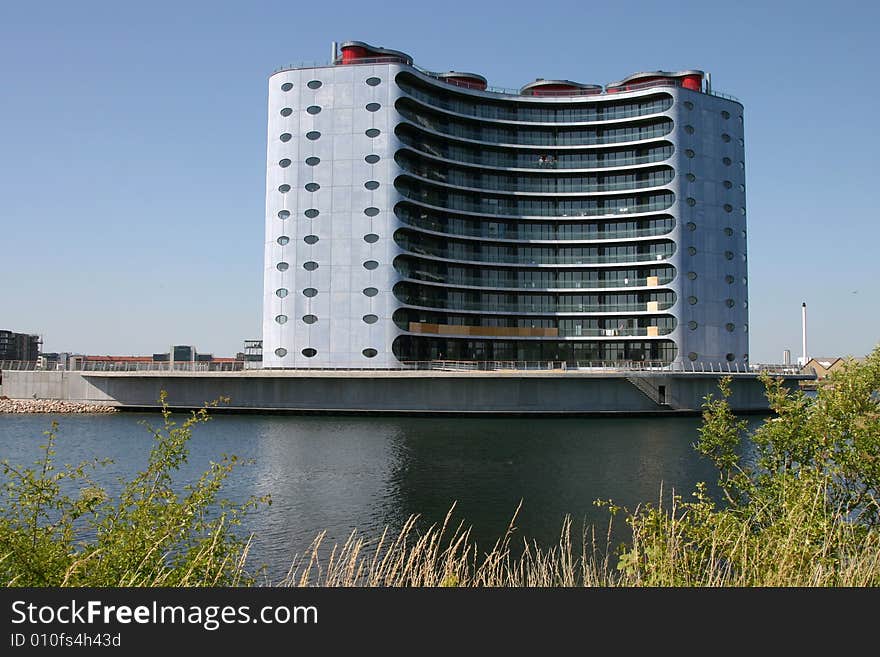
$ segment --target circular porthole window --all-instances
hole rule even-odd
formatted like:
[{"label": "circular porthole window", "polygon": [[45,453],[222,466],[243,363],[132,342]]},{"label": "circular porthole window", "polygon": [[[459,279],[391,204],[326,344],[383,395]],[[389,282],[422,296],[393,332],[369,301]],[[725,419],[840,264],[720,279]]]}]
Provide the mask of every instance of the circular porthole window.
[{"label": "circular porthole window", "polygon": [[688,322],[688,328],[691,330],[696,330],[698,327],[698,322],[692,320]]},{"label": "circular porthole window", "polygon": [[288,353],[287,349],[283,348],[277,348],[274,352],[276,356],[281,357],[285,357]]},{"label": "circular porthole window", "polygon": [[311,298],[315,297],[318,293],[318,290],[314,288],[305,288],[303,291],[303,295],[306,297]]},{"label": "circular porthole window", "polygon": [[694,104],[693,103],[689,101],[685,101],[684,104],[685,108],[689,110],[693,110],[694,106]]},{"label": "circular porthole window", "polygon": [[730,158],[726,157],[722,159],[722,161],[725,166],[729,166],[732,164],[732,160]]},{"label": "circular porthole window", "polygon": [[287,142],[291,140],[293,136],[289,133],[284,133],[280,135],[279,139],[283,142]]},{"label": "circular porthole window", "polygon": [[379,214],[380,211],[379,208],[373,207],[369,207],[364,210],[364,214],[368,216],[369,217],[373,217]]},{"label": "circular porthole window", "polygon": [[306,244],[312,245],[318,242],[319,241],[319,237],[315,235],[311,234],[304,237],[303,240]]},{"label": "circular porthole window", "polygon": [[363,265],[365,269],[370,270],[374,270],[379,267],[379,263],[373,260],[369,260],[365,262],[364,261]]},{"label": "circular porthole window", "polygon": [[371,233],[364,236],[364,238],[365,242],[370,243],[370,244],[375,243],[380,239],[378,235],[374,234]]},{"label": "circular porthole window", "polygon": [[307,83],[307,87],[313,90],[315,90],[321,87],[322,86],[322,82],[318,80],[312,80]]},{"label": "circular porthole window", "polygon": [[698,354],[695,352],[689,352],[688,357],[690,361],[696,361],[698,358]]},{"label": "circular porthole window", "polygon": [[691,149],[686,149],[685,152],[686,157],[691,158],[695,157],[695,152]]},{"label": "circular porthole window", "polygon": [[724,255],[727,260],[732,260],[734,257],[734,253],[729,251],[725,251]]},{"label": "circular porthole window", "polygon": [[695,182],[696,178],[696,177],[693,173],[690,173],[686,174],[686,179],[690,182]]},{"label": "circular porthole window", "polygon": [[316,323],[318,320],[317,316],[316,316],[312,314],[307,314],[302,317],[302,321],[305,323],[310,325]]},{"label": "circular porthole window", "polygon": [[306,261],[308,262],[303,263],[303,268],[307,271],[312,271],[316,270],[319,266],[318,262],[312,261]]},{"label": "circular porthole window", "polygon": [[378,129],[374,128],[370,128],[365,131],[365,134],[367,137],[374,138],[380,135],[381,131]]},{"label": "circular porthole window", "polygon": [[284,246],[288,244],[290,240],[289,236],[283,235],[279,237],[276,240],[279,245]]},{"label": "circular porthole window", "polygon": [[280,262],[276,264],[276,269],[279,271],[283,272],[288,270],[289,266],[290,265],[286,262]]},{"label": "circular porthole window", "polygon": [[720,136],[725,143],[729,143],[731,141],[731,137],[728,133],[724,133]]},{"label": "circular porthole window", "polygon": [[369,190],[373,190],[377,189],[380,185],[380,183],[376,181],[369,181],[365,182],[364,187]]},{"label": "circular porthole window", "polygon": [[695,305],[699,302],[698,301],[697,297],[693,296],[689,296],[687,300],[690,305]]},{"label": "circular porthole window", "polygon": [[380,156],[375,154],[371,154],[364,157],[365,161],[370,164],[374,164],[379,162],[380,160]]},{"label": "circular porthole window", "polygon": [[367,348],[362,351],[362,353],[365,357],[370,358],[371,358],[375,357],[378,353],[376,349],[372,348]]},{"label": "circular porthole window", "polygon": [[319,164],[320,162],[320,158],[312,156],[313,157],[310,157],[306,158],[305,163],[309,166],[315,166]]},{"label": "circular porthole window", "polygon": [[304,211],[304,216],[311,219],[316,218],[320,214],[318,210],[313,208],[311,208]]},{"label": "circular porthole window", "polygon": [[723,182],[723,186],[727,189],[731,189],[732,187],[732,182],[728,180],[726,180]]},{"label": "circular porthole window", "polygon": [[732,323],[726,323],[725,325],[725,329],[729,332],[733,332],[735,329],[735,325]]},{"label": "circular porthole window", "polygon": [[373,103],[368,103],[365,107],[366,111],[374,112],[378,111],[381,107],[382,106],[378,103],[372,102]]},{"label": "circular porthole window", "polygon": [[291,160],[286,158],[279,161],[279,166],[283,168],[288,168],[291,164]]},{"label": "circular porthole window", "polygon": [[686,227],[689,231],[693,231],[692,232],[696,230],[696,224],[693,222],[687,222]]},{"label": "circular porthole window", "polygon": [[275,319],[276,322],[282,325],[286,323],[288,321],[288,317],[285,315],[281,314],[276,316]]},{"label": "circular porthole window", "polygon": [[696,205],[696,199],[695,199],[691,197],[687,197],[686,200],[687,205],[692,207]]},{"label": "circular porthole window", "polygon": [[311,358],[317,355],[317,350],[313,348],[304,348],[301,353],[307,358]]},{"label": "circular porthole window", "polygon": [[284,108],[280,110],[280,115],[283,117],[287,117],[291,115],[293,111],[291,108]]},{"label": "circular porthole window", "polygon": [[735,281],[735,277],[732,275],[729,275],[729,274],[725,276],[725,282],[728,284],[733,284]]},{"label": "circular porthole window", "polygon": [[688,247],[687,251],[690,256],[694,256],[697,254],[697,250],[695,247],[691,246],[692,247]]},{"label": "circular porthole window", "polygon": [[726,355],[726,359],[728,362],[732,362],[735,358],[734,354],[732,353],[727,353]]},{"label": "circular porthole window", "polygon": [[280,210],[277,215],[279,219],[284,220],[285,220],[289,218],[291,213],[287,210]]},{"label": "circular porthole window", "polygon": [[724,211],[728,213],[732,212],[733,208],[733,206],[729,204],[725,204],[723,207]]},{"label": "circular porthole window", "polygon": [[304,186],[304,187],[306,191],[311,192],[315,192],[319,190],[321,186],[317,183],[312,182],[308,183]]},{"label": "circular porthole window", "polygon": [[288,289],[284,288],[280,288],[275,291],[276,296],[280,298],[285,298],[289,293]]},{"label": "circular porthole window", "polygon": [[306,138],[313,141],[319,139],[321,135],[321,133],[317,131],[310,131],[305,134]]},{"label": "circular porthole window", "polygon": [[289,91],[293,88],[293,84],[289,82],[288,82],[281,85],[281,90],[285,92]]},{"label": "circular porthole window", "polygon": [[732,237],[734,233],[733,229],[729,227],[725,227],[723,232],[726,236],[731,237]]},{"label": "circular porthole window", "polygon": [[687,276],[689,280],[696,280],[697,278],[697,273],[692,271],[691,271],[687,273]]},{"label": "circular porthole window", "polygon": [[315,115],[321,112],[321,107],[316,105],[312,105],[312,106],[307,107],[306,111],[311,115]]},{"label": "circular porthole window", "polygon": [[694,134],[695,130],[693,126],[689,125],[685,125],[684,130],[687,134],[691,135]]},{"label": "circular porthole window", "polygon": [[365,80],[365,81],[368,86],[376,86],[380,84],[381,83],[381,79],[377,77],[370,77]]},{"label": "circular porthole window", "polygon": [[730,118],[730,113],[726,111],[722,111],[721,113],[722,117],[726,120]]},{"label": "circular porthole window", "polygon": [[368,324],[373,324],[377,322],[379,317],[373,314],[368,314],[363,316],[363,321]]},{"label": "circular porthole window", "polygon": [[735,305],[735,300],[729,298],[725,300],[725,305],[729,308],[733,308]]},{"label": "circular porthole window", "polygon": [[288,193],[292,187],[288,184],[283,184],[278,187],[278,191],[281,193]]},{"label": "circular porthole window", "polygon": [[375,297],[378,293],[378,289],[374,287],[368,287],[363,290],[363,294],[369,297]]}]

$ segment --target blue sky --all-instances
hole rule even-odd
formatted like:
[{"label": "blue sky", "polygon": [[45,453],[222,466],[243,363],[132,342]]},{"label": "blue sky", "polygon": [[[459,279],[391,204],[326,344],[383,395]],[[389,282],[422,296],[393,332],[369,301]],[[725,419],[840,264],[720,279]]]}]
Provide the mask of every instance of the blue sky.
[{"label": "blue sky", "polygon": [[360,40],[408,52],[425,69],[478,71],[496,86],[515,87],[539,77],[606,83],[641,70],[698,68],[711,72],[715,88],[738,96],[745,104],[750,293],[751,361],[779,363],[784,347],[800,353],[800,303],[808,301],[811,355],[866,354],[880,341],[880,225],[876,194],[880,132],[877,127],[880,9],[873,2],[499,2],[260,2],[234,3],[174,2],[81,2],[2,3],[0,19],[0,328],[41,333],[47,350],[124,355],[164,351],[170,343],[190,343],[216,355],[233,355],[247,338],[260,337],[267,75],[280,65],[328,59],[331,41]]}]

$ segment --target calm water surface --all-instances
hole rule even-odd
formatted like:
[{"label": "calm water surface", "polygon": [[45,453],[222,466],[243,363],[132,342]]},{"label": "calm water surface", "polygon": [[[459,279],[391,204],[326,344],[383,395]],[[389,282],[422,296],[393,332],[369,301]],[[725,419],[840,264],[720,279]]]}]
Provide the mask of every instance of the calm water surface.
[{"label": "calm water surface", "polygon": [[[519,534],[545,544],[555,541],[565,514],[572,515],[578,527],[585,521],[607,527],[607,516],[592,504],[599,497],[629,506],[658,499],[660,486],[688,494],[696,481],[715,481],[711,466],[693,451],[700,418],[504,419],[219,415],[194,431],[190,462],[181,476],[192,479],[223,452],[255,461],[233,473],[226,487],[227,498],[241,500],[270,493],[273,503],[249,519],[247,529],[257,533],[251,563],[266,563],[270,580],[282,578],[295,554],[303,552],[319,531],[327,530],[330,541],[343,541],[354,528],[376,537],[387,525],[396,530],[412,514],[420,514],[426,523],[439,522],[456,501],[456,517],[472,527],[477,543],[489,545],[503,533],[518,503],[524,501],[517,524]],[[122,414],[95,416],[0,415],[0,456],[18,464],[34,462],[52,419],[59,421],[58,459],[68,463],[99,456],[112,458],[114,463],[100,472],[98,479],[112,490],[120,476],[127,477],[143,468],[152,441],[149,433],[138,422],[161,423],[159,414]]]}]

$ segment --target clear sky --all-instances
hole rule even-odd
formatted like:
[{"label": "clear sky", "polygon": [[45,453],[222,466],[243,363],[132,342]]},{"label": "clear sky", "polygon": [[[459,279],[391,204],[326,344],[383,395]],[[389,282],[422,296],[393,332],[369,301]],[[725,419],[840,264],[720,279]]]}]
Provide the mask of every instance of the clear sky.
[{"label": "clear sky", "polygon": [[407,52],[425,69],[477,71],[496,86],[517,87],[540,76],[603,84],[643,70],[698,68],[712,73],[713,87],[739,97],[745,105],[751,344],[751,362],[780,362],[784,347],[800,354],[800,304],[808,301],[811,355],[866,354],[880,341],[880,221],[878,202],[880,11],[876,2],[671,1],[663,2],[504,1],[260,2],[51,2],[2,2],[0,15],[0,328],[43,334],[44,350],[123,355],[165,351],[171,343],[195,344],[200,351],[226,356],[241,350],[243,339],[260,337],[263,242],[267,76],[278,66],[329,59],[331,41],[358,40]]}]

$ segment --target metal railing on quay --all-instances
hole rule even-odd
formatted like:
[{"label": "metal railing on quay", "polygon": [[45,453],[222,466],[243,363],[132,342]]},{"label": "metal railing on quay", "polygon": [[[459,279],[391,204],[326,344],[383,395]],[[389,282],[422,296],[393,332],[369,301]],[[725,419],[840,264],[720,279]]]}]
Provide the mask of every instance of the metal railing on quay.
[{"label": "metal railing on quay", "polygon": [[712,373],[749,374],[767,373],[780,375],[815,374],[814,372],[802,372],[798,365],[758,364],[749,365],[725,362],[670,363],[662,361],[567,361],[556,359],[530,361],[512,360],[448,360],[402,361],[395,367],[306,367],[264,368],[253,362],[240,361],[215,363],[209,362],[174,362],[85,361],[68,368],[48,368],[38,361],[0,361],[0,371],[63,371],[86,372],[229,372],[252,371],[497,371],[599,371],[622,372],[664,372],[692,374]]}]

